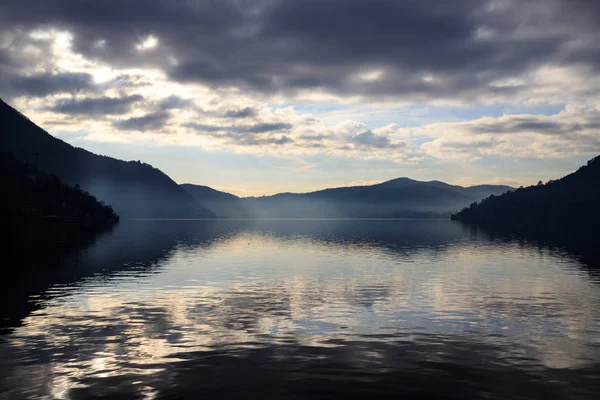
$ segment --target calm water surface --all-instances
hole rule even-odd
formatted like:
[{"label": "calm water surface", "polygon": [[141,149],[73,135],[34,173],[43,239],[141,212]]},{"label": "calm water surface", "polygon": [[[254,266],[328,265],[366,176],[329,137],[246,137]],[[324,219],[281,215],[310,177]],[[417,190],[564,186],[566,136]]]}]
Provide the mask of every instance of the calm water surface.
[{"label": "calm water surface", "polygon": [[112,232],[58,260],[40,262],[44,274],[27,274],[8,289],[10,307],[3,306],[4,331],[0,338],[0,399],[39,398],[177,398],[244,397],[278,398],[389,397],[426,395],[441,398],[596,398],[600,390],[600,285],[597,269],[560,250],[486,235],[446,220],[333,221],[222,221],[124,221]]}]

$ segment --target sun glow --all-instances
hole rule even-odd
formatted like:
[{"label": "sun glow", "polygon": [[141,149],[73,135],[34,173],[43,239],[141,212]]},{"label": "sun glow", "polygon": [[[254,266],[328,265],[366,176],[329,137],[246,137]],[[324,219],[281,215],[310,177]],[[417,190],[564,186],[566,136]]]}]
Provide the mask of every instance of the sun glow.
[{"label": "sun glow", "polygon": [[158,46],[159,42],[158,38],[152,35],[150,35],[144,40],[135,46],[138,51],[147,51],[153,49]]}]

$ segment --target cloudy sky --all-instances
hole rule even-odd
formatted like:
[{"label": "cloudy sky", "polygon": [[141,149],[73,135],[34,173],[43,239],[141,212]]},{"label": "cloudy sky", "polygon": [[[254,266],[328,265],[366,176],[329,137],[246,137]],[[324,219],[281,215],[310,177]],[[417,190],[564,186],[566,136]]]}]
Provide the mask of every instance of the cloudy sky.
[{"label": "cloudy sky", "polygon": [[306,191],[332,186],[373,183],[402,176],[423,180],[440,180],[463,185],[483,183],[530,184],[564,175],[600,152],[600,2],[587,0],[158,0],[22,0],[0,2],[0,96],[58,138],[94,152],[128,160],[143,160],[165,171],[178,182],[204,184],[244,196],[287,191]]}]

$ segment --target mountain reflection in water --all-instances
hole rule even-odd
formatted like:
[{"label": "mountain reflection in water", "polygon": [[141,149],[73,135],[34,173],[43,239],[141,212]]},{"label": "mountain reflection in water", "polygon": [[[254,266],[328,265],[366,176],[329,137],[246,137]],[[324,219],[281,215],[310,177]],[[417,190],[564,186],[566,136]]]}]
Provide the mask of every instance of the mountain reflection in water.
[{"label": "mountain reflection in water", "polygon": [[600,281],[595,269],[561,250],[491,237],[447,220],[367,220],[224,221],[124,221],[114,232],[98,238],[94,244],[47,264],[42,283],[26,273],[10,291],[14,305],[3,305],[6,333],[0,337],[0,398],[87,398],[91,397],[158,398],[243,397],[255,395],[265,398],[313,398],[420,395],[443,398],[594,398],[600,388]]}]

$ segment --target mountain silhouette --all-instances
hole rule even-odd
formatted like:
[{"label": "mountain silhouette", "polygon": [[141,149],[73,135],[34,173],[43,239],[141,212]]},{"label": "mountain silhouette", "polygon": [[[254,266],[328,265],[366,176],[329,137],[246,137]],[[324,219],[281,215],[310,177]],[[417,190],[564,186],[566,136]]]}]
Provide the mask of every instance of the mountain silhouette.
[{"label": "mountain silhouette", "polygon": [[236,218],[252,218],[253,215],[244,203],[243,199],[229,193],[216,190],[207,186],[197,185],[187,183],[180,186],[200,203],[207,207],[219,217]]},{"label": "mountain silhouette", "polygon": [[41,173],[32,166],[18,162],[11,153],[0,153],[0,175],[3,187],[3,194],[0,198],[0,216],[3,222],[1,228],[3,240],[0,244],[4,253],[16,253],[20,258],[31,254],[28,250],[38,250],[59,247],[63,244],[69,245],[77,243],[115,225],[120,220],[112,208],[97,201],[94,197],[77,187],[70,187],[59,180],[57,176]]},{"label": "mountain silhouette", "polygon": [[112,206],[121,217],[134,218],[156,218],[185,217],[206,218],[215,217],[214,213],[200,204],[163,172],[147,164],[137,161],[124,161],[109,157],[97,155],[83,149],[74,147],[50,135],[12,107],[0,100],[0,152],[11,152],[20,161],[37,165],[40,170],[55,174],[64,182],[71,185],[77,184],[100,200]]},{"label": "mountain silhouette", "polygon": [[452,219],[469,223],[493,230],[522,234],[534,234],[538,237],[559,237],[562,242],[576,242],[580,244],[591,240],[596,241],[597,235],[596,228],[600,222],[600,155],[590,161],[575,172],[560,179],[548,182],[544,184],[540,181],[537,185],[510,191],[500,196],[491,196],[479,202],[474,202],[468,207],[453,215]]},{"label": "mountain silhouette", "polygon": [[385,218],[404,217],[447,217],[454,211],[472,202],[493,194],[501,194],[513,188],[506,186],[487,185],[468,187],[456,186],[437,181],[423,182],[405,178],[400,178],[374,185],[333,188],[303,194],[291,193],[282,193],[270,196],[241,198],[227,193],[217,191],[208,187],[187,184],[183,187],[197,199],[221,216],[233,218]]}]

